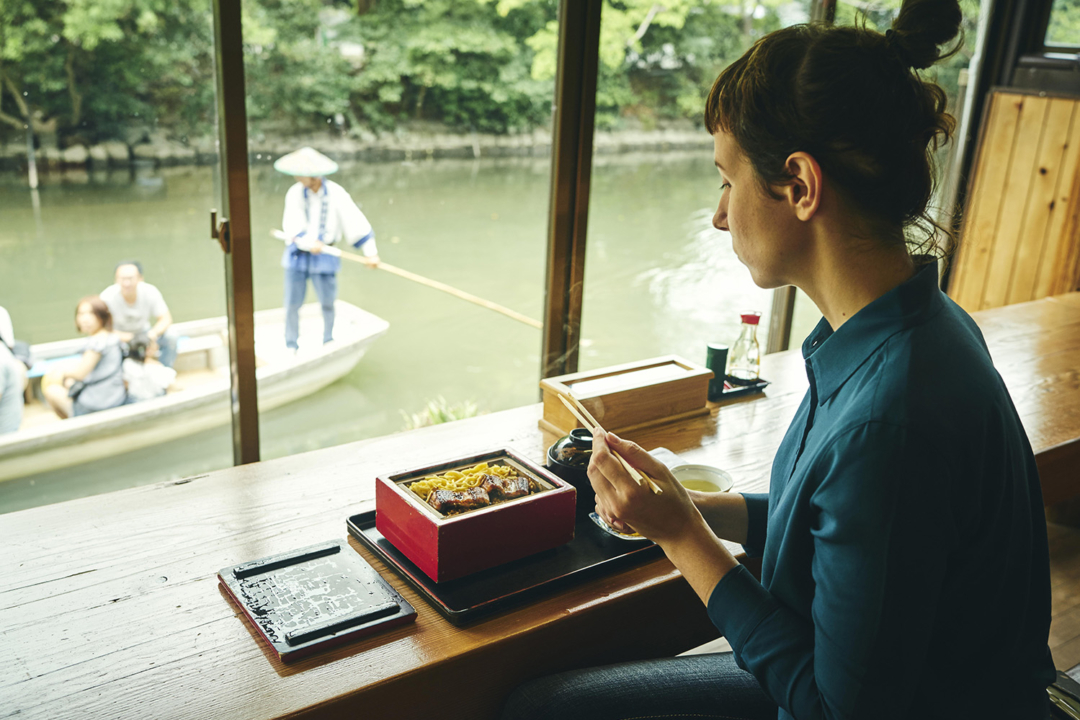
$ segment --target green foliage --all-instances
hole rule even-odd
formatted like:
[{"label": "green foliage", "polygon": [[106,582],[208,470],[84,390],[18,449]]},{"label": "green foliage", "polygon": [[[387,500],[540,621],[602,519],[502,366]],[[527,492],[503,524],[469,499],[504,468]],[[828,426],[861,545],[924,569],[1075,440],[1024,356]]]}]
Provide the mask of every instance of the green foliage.
[{"label": "green foliage", "polygon": [[1075,48],[1080,47],[1080,0],[1054,0],[1046,38],[1046,44]]},{"label": "green foliage", "polygon": [[401,413],[405,421],[404,429],[408,430],[435,425],[477,416],[479,413],[476,404],[467,400],[457,404],[450,404],[444,397],[440,396],[433,400],[429,400],[424,408],[420,413],[408,414],[402,409]]},{"label": "green foliage", "polygon": [[[958,81],[960,70],[968,67],[974,54],[978,27],[979,0],[960,0],[963,17],[961,27],[963,38],[958,52],[927,71],[922,72],[925,78],[935,80],[947,92],[949,108],[957,108],[958,99]],[[899,12],[902,0],[880,0],[876,4],[856,7],[843,2],[838,3],[838,7],[836,20],[837,24],[862,25],[883,32],[889,29]]]},{"label": "green foliage", "polygon": [[200,130],[209,125],[213,94],[212,58],[207,51],[212,37],[209,5],[191,0],[0,0],[0,122],[19,129],[32,117],[36,130],[56,132],[88,141],[115,136],[118,126],[138,125],[151,128],[161,119],[181,132]]},{"label": "green foliage", "polygon": [[[321,129],[391,131],[410,121],[434,121],[462,131],[497,133],[525,130],[550,122],[558,38],[555,0],[366,0],[360,15],[353,0],[245,0],[243,22],[250,133],[305,133]],[[214,134],[213,36],[209,0],[0,0],[0,127],[19,133],[30,117],[38,134],[57,133],[61,143],[98,141],[158,129],[177,137]],[[784,24],[806,20],[806,0],[744,0],[727,4],[711,0],[604,0],[597,96],[597,126],[615,127],[630,119],[645,127],[673,118],[698,119],[712,79],[758,37]],[[900,0],[885,0],[871,5],[839,5],[838,22],[860,21],[883,30],[895,15]],[[968,63],[974,41],[977,0],[964,0],[968,44],[938,75],[950,93],[955,93],[957,70]],[[1080,0],[1056,0],[1057,32],[1073,37]]]},{"label": "green foliage", "polygon": [[[659,4],[646,0],[605,0],[602,11],[597,98],[597,125],[601,128],[617,126],[623,117],[634,117],[648,127],[660,119],[700,117],[709,87],[720,70],[744,52],[755,39],[780,26],[778,10],[787,0],[766,0],[746,5],[723,5],[705,0],[681,0]],[[557,24],[552,21],[526,41],[536,54],[532,63],[532,76],[540,81],[553,78],[556,70]],[[500,7],[524,7],[530,0],[501,0]]]}]

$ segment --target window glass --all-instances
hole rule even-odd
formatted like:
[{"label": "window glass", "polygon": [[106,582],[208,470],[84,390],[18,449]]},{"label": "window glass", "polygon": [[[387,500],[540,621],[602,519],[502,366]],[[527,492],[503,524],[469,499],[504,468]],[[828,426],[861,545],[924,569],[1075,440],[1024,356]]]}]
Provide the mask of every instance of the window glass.
[{"label": "window glass", "polygon": [[[947,111],[957,119],[958,127],[952,141],[939,148],[936,157],[938,178],[937,193],[932,203],[942,217],[951,216],[951,206],[955,199],[958,166],[954,164],[957,146],[956,138],[964,134],[965,130],[960,126],[965,118],[966,95],[968,87],[974,80],[972,64],[979,38],[980,3],[976,0],[961,0],[963,42],[957,53],[922,72],[923,76],[937,82],[947,94]],[[870,5],[844,2],[837,2],[836,23],[849,25],[862,24],[883,33],[889,29],[899,12],[901,1],[896,0]]]},{"label": "window glass", "polygon": [[[212,16],[207,0],[187,0],[157,5],[128,2],[97,5],[91,14],[78,2],[0,4],[0,224],[0,304],[11,318],[14,340],[29,345],[29,388],[19,430],[0,434],[0,513],[173,478],[231,465],[231,447],[227,431],[229,378],[216,370],[227,357],[222,253],[208,237],[208,210],[216,204],[215,109]],[[102,324],[99,314],[88,329],[75,316],[81,297],[104,296],[115,331],[156,336],[157,359],[173,366],[175,376],[148,352],[141,363],[137,348],[122,362],[115,335],[87,336]],[[84,388],[71,408],[88,412],[74,419],[60,419],[44,400],[58,391],[63,411],[70,400],[62,376],[83,373]],[[140,278],[133,263],[116,270],[123,260],[141,265],[142,284],[108,288]],[[0,403],[20,392],[0,383]],[[80,370],[88,346],[98,359]],[[135,403],[114,408],[127,395]],[[186,402],[198,394],[205,404]]]},{"label": "window glass", "polygon": [[[556,4],[548,0],[411,2],[405,0],[356,3],[301,0],[295,3],[246,4],[245,33],[252,197],[252,220],[261,449],[265,459],[535,402],[537,395],[550,165],[553,74],[546,64],[557,37]],[[336,261],[310,254],[311,242],[321,236],[343,255]],[[295,150],[316,149],[331,172],[304,166]],[[464,299],[463,293],[487,300],[525,317],[523,322]],[[332,330],[327,327],[318,290],[327,302],[336,298]],[[288,309],[301,301],[295,333],[287,328]],[[382,269],[368,267],[361,261],[377,252]]]},{"label": "window glass", "polygon": [[1054,0],[1051,13],[1045,41],[1047,46],[1056,46],[1074,48],[1080,47],[1080,0]]},{"label": "window glass", "polygon": [[[962,27],[964,38],[959,52],[925,72],[926,77],[934,79],[946,91],[948,112],[957,119],[958,127],[951,141],[937,150],[936,161],[937,181],[934,197],[931,201],[931,213],[944,225],[950,224],[956,198],[959,169],[956,138],[965,132],[961,125],[966,119],[965,107],[967,88],[974,81],[971,64],[978,41],[980,4],[974,0],[959,0],[963,16]],[[841,1],[837,5],[836,24],[864,24],[868,27],[883,32],[888,30],[898,13],[901,4],[899,0],[891,0],[887,3],[872,5],[853,4]],[[790,337],[790,348],[797,349],[820,320],[821,314],[809,297],[799,289],[797,293]]]},{"label": "window glass", "polygon": [[758,343],[765,349],[772,293],[758,288],[732,251],[730,237],[710,224],[719,198],[719,177],[713,164],[712,140],[702,127],[704,101],[716,75],[764,33],[809,19],[809,3],[745,3],[739,6],[697,0],[662,7],[648,1],[603,4],[594,158],[592,173],[580,366],[585,369],[674,353],[704,365],[707,343],[733,344],[739,335],[741,311],[762,312]]}]

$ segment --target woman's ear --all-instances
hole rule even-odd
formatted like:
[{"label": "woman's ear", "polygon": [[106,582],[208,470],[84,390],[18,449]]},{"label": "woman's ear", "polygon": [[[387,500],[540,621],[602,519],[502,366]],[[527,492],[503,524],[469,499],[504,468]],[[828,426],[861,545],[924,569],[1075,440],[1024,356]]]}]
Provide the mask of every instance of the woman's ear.
[{"label": "woman's ear", "polygon": [[784,167],[793,179],[785,187],[785,193],[799,220],[808,221],[815,215],[820,205],[823,185],[823,176],[820,166],[814,157],[805,152],[800,151],[792,154],[788,157]]}]

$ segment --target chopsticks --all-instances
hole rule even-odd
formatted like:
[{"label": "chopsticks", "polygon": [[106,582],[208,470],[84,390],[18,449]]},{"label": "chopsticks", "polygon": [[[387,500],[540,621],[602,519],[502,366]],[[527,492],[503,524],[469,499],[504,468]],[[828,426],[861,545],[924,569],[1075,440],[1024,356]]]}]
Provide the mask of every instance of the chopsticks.
[{"label": "chopsticks", "polygon": [[[572,395],[559,393],[558,397],[584,427],[593,433],[604,430],[587,409]],[[651,479],[641,473],[616,452],[612,449],[612,453],[637,484],[641,485],[644,479],[654,494],[660,494],[664,491]]]}]

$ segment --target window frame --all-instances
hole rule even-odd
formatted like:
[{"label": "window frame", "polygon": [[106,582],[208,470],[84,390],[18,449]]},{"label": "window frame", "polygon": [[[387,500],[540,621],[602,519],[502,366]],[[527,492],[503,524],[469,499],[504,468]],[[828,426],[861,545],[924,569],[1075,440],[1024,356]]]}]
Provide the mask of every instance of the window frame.
[{"label": "window frame", "polygon": [[[558,62],[555,95],[544,316],[540,378],[577,371],[584,290],[584,272],[593,146],[601,10],[603,0],[560,0]],[[221,145],[222,215],[228,222],[211,229],[224,235],[226,290],[229,322],[234,462],[240,464],[259,461],[259,426],[254,351],[254,311],[250,221],[246,105],[240,0],[213,0],[219,137]],[[1008,84],[1015,71],[1026,63],[1047,63],[1074,68],[1077,62],[1046,56],[1061,55],[1061,47],[1044,45],[1053,0],[996,0],[991,4],[992,26],[986,40],[990,66],[976,78],[976,97],[985,96],[986,84]],[[791,286],[775,290],[766,352],[788,350],[795,294]],[[836,0],[812,0],[810,17],[831,23]],[[967,148],[958,181],[960,189],[965,188],[972,158]],[[976,108],[971,121],[977,126],[981,115]],[[358,0],[358,12],[367,4]]]}]

